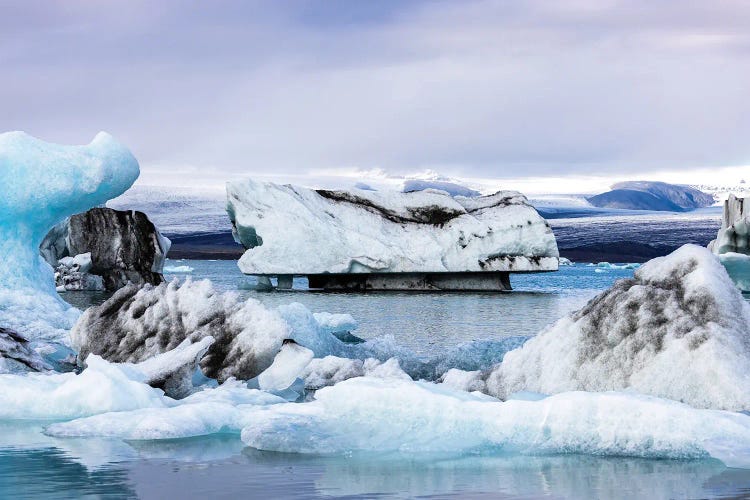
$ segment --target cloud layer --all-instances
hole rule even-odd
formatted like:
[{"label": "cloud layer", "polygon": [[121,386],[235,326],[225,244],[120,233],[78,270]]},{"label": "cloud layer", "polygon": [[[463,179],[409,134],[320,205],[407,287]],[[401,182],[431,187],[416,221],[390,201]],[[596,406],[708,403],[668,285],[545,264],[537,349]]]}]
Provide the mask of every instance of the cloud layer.
[{"label": "cloud layer", "polygon": [[450,175],[505,178],[628,173],[642,177],[655,170],[681,170],[718,165],[750,165],[750,5],[746,2],[548,1],[376,2],[322,1],[239,2],[70,1],[62,2],[0,2],[1,130],[20,129],[55,142],[84,143],[103,128],[131,147],[141,161],[145,175],[155,178],[182,174],[181,182],[203,182],[241,175],[297,175],[321,169],[384,169],[397,174],[432,168]]}]

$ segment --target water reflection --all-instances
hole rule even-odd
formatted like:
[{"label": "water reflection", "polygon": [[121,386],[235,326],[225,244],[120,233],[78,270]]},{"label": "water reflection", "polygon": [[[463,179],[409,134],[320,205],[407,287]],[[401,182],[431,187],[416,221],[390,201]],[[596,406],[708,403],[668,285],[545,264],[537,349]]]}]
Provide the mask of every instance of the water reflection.
[{"label": "water reflection", "polygon": [[266,496],[273,498],[354,497],[422,497],[563,498],[741,498],[750,496],[750,471],[726,468],[716,460],[686,461],[568,455],[546,456],[525,456],[517,455],[483,456],[364,454],[329,457],[263,452],[243,447],[238,435],[231,434],[176,440],[127,442],[99,439],[78,440],[49,438],[42,434],[43,423],[17,423],[0,425],[0,498],[60,498],[73,496],[87,498],[226,498]]}]

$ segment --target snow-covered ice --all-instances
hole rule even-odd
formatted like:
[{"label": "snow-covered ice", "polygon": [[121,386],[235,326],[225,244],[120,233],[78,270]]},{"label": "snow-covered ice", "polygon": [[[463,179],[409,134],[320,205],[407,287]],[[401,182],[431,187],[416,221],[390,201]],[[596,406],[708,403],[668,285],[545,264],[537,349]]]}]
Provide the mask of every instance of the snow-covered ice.
[{"label": "snow-covered ice", "polygon": [[257,377],[258,385],[260,389],[268,391],[280,391],[289,388],[302,373],[305,368],[314,357],[314,352],[290,340],[286,340],[281,349],[274,359],[273,363]]},{"label": "snow-covered ice", "polygon": [[502,402],[486,395],[451,389],[443,385],[397,378],[357,377],[317,391],[312,402],[291,404],[279,397],[230,380],[215,388],[206,388],[179,401],[166,397],[161,391],[131,378],[129,371],[93,356],[83,374],[0,375],[0,417],[7,420],[33,418],[59,420],[46,426],[47,434],[60,437],[98,436],[134,440],[174,439],[221,433],[233,434],[250,446],[264,450],[301,453],[398,452],[410,454],[437,452],[461,455],[494,452],[532,454],[582,453],[600,455],[688,459],[714,457],[733,467],[750,467],[750,416],[739,413],[696,409],[682,403],[631,393],[595,393],[573,392],[547,397],[537,395]]},{"label": "snow-covered ice", "polygon": [[348,453],[357,451],[423,453],[438,452],[471,453],[503,450],[534,454],[545,453],[569,453],[664,458],[698,458],[711,456],[737,467],[750,467],[750,416],[731,412],[695,409],[685,404],[636,394],[571,392],[536,400],[513,400],[502,402],[482,394],[459,391],[431,383],[363,377],[345,381],[317,392],[311,403],[275,405],[249,415],[249,423],[242,432],[242,440],[250,446],[264,450],[304,453]]},{"label": "snow-covered ice", "polygon": [[557,270],[559,256],[554,235],[546,222],[520,193],[507,191],[476,198],[452,197],[446,193],[431,190],[409,193],[358,190],[344,191],[315,190],[285,185],[247,181],[227,183],[228,212],[234,226],[235,238],[248,249],[238,263],[245,274],[293,274],[415,272],[431,273],[456,272]]},{"label": "snow-covered ice", "polygon": [[612,288],[591,300],[582,310],[563,318],[516,350],[510,351],[486,379],[488,392],[503,399],[512,393],[525,390],[550,394],[574,390],[601,391],[626,389],[684,402],[696,407],[733,410],[750,410],[750,306],[737,290],[718,259],[706,249],[695,245],[685,245],[668,256],[653,259],[636,270],[633,278],[617,281]]},{"label": "snow-covered ice", "polygon": [[99,133],[90,144],[83,146],[66,146],[46,143],[21,132],[0,133],[0,183],[3,187],[3,195],[0,199],[0,253],[3,257],[3,264],[0,268],[0,324],[17,331],[33,340],[52,340],[62,342],[80,313],[60,299],[56,292],[52,270],[39,254],[39,246],[49,229],[68,216],[101,204],[125,191],[139,175],[139,165],[131,153],[106,133]]}]

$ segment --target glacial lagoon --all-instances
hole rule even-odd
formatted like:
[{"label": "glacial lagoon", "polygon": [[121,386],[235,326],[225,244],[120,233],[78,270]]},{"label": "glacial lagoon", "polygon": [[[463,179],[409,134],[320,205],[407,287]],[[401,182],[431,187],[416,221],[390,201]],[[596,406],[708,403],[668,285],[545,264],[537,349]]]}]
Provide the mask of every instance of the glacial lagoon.
[{"label": "glacial lagoon", "polygon": [[[437,454],[359,453],[330,456],[262,452],[245,447],[236,435],[220,434],[197,438],[156,441],[126,441],[96,438],[52,438],[42,434],[46,421],[0,423],[0,498],[65,498],[72,495],[84,498],[180,498],[188,495],[218,498],[256,497],[325,498],[633,498],[741,498],[750,495],[750,470],[728,468],[716,460],[674,460],[576,455],[520,455],[516,453]],[[255,290],[255,279],[241,274],[233,261],[183,261],[167,261],[167,279],[210,279],[222,291],[232,290],[272,306],[298,301],[311,310],[350,314],[359,322],[355,334],[365,339],[387,338],[394,348],[426,358],[474,342],[499,342],[512,337],[533,335],[566,313],[576,309],[618,279],[630,277],[634,270],[615,266],[578,264],[563,267],[556,273],[513,275],[513,293],[496,294],[432,293],[407,294],[393,293],[341,294],[306,291],[304,280],[296,280],[294,290],[265,292]],[[91,292],[68,292],[64,298],[80,308],[103,301],[107,296]]]}]

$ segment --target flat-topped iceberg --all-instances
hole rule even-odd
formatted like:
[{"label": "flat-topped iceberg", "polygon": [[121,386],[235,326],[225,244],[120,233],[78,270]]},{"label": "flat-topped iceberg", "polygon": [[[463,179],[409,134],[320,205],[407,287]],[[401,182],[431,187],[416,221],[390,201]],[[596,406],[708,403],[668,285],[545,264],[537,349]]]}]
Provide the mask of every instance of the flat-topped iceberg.
[{"label": "flat-topped iceberg", "polygon": [[31,340],[43,340],[65,341],[68,332],[79,315],[78,311],[61,300],[56,292],[52,269],[39,255],[39,245],[51,227],[71,215],[104,203],[128,189],[139,175],[139,165],[131,153],[106,133],[99,133],[88,146],[66,146],[46,143],[21,132],[0,133],[0,184],[4,192],[0,200],[0,253],[3,257],[3,264],[0,268],[0,325],[15,330]]},{"label": "flat-topped iceberg", "polygon": [[228,212],[233,224],[235,237],[247,250],[238,263],[243,273],[258,275],[380,274],[399,273],[471,273],[549,271],[557,269],[559,256],[554,235],[546,222],[519,192],[504,191],[488,196],[471,198],[458,196],[452,197],[444,192],[431,190],[407,193],[363,190],[339,191],[318,190],[248,180],[227,183]]},{"label": "flat-topped iceberg", "polygon": [[695,245],[686,245],[667,256],[653,259],[636,270],[633,278],[620,280],[610,289],[594,298],[581,310],[563,318],[518,349],[508,352],[501,363],[485,377],[488,392],[503,399],[520,390],[551,394],[575,390],[593,391],[628,390],[683,402],[695,407],[740,411],[750,409],[750,306],[736,289],[718,259],[706,249]]}]

